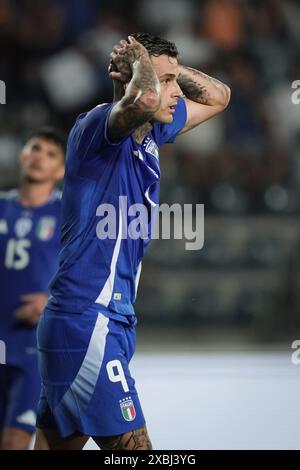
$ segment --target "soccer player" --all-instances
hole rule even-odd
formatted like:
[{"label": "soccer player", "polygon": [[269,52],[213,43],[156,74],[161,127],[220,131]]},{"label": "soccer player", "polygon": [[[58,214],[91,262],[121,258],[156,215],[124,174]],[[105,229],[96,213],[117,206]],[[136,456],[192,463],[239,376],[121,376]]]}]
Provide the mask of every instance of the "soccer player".
[{"label": "soccer player", "polygon": [[36,326],[48,296],[48,284],[58,265],[57,259],[60,246],[60,224],[61,196],[59,191],[55,189],[56,182],[64,176],[64,141],[58,132],[51,128],[41,128],[32,134],[20,153],[21,173],[21,182],[19,190],[0,194],[0,277],[1,281],[0,310],[0,338],[6,344],[6,364],[0,365],[0,448],[10,450],[23,450],[28,448],[31,437],[35,430],[36,418],[36,410],[40,393],[41,383],[37,363],[36,340]]},{"label": "soccer player", "polygon": [[[103,450],[150,450],[151,446],[134,380],[129,371],[129,363],[135,349],[135,328],[136,320],[133,304],[135,300],[142,259],[150,239],[154,213],[151,209],[159,205],[159,148],[162,144],[173,142],[178,134],[186,132],[222,111],[229,103],[230,91],[226,85],[198,71],[178,64],[178,51],[173,43],[146,33],[139,33],[122,40],[113,48],[109,73],[114,82],[114,102],[100,105],[78,117],[69,135],[64,189],[62,200],[62,250],[60,254],[59,269],[50,287],[50,298],[38,325],[38,347],[43,387],[38,409],[36,450],[40,448],[41,439],[46,438],[50,449],[81,449],[90,435]],[[145,215],[141,236],[135,236],[137,231],[132,224],[137,209]]]}]

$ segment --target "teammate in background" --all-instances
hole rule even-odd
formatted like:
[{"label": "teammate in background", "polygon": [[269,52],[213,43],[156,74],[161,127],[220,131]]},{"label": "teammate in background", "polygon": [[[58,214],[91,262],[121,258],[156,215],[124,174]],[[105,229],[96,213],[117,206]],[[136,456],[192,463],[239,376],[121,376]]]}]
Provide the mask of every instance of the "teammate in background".
[{"label": "teammate in background", "polygon": [[49,128],[42,128],[32,134],[20,153],[21,171],[21,182],[20,189],[0,194],[0,277],[1,281],[0,298],[0,339],[6,343],[6,365],[0,365],[0,449],[17,450],[27,449],[36,424],[36,411],[41,385],[37,364],[36,341],[36,326],[48,296],[48,284],[58,265],[57,260],[60,247],[60,226],[61,196],[59,191],[53,188],[64,175],[64,140],[56,130]]},{"label": "teammate in background", "polygon": [[[36,450],[40,448],[42,439],[46,438],[50,449],[81,449],[90,435],[103,450],[139,450],[150,449],[151,445],[134,381],[129,370],[129,363],[135,349],[135,328],[136,320],[133,304],[135,300],[142,259],[149,242],[153,220],[147,220],[145,236],[124,236],[137,209],[133,204],[139,204],[148,216],[159,201],[159,146],[173,142],[178,134],[186,132],[220,112],[227,106],[230,98],[230,90],[226,85],[196,70],[178,64],[176,47],[173,43],[146,33],[139,33],[120,41],[112,50],[109,73],[114,82],[114,103],[103,104],[79,116],[69,136],[64,190],[62,200],[62,244],[59,269],[50,287],[51,295],[38,327],[38,348],[43,386],[38,409]],[[128,212],[124,206],[124,196],[127,202]]]}]

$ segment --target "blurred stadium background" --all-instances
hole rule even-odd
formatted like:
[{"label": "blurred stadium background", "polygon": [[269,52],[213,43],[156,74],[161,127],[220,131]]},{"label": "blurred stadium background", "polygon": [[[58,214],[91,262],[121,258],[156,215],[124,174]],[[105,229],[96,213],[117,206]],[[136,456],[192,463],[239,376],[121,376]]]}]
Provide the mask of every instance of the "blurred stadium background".
[{"label": "blurred stadium background", "polygon": [[[292,82],[300,78],[300,4],[297,0],[84,0],[0,0],[0,77],[7,85],[7,104],[0,106],[0,188],[4,190],[18,185],[18,154],[23,138],[29,130],[42,124],[54,124],[68,132],[77,115],[101,102],[111,101],[112,95],[111,83],[107,75],[108,56],[113,45],[131,32],[144,30],[164,36],[176,42],[181,55],[181,62],[201,70],[224,81],[232,88],[231,104],[223,114],[177,140],[176,145],[164,148],[161,154],[162,182],[161,202],[205,204],[205,245],[201,251],[185,251],[184,241],[172,240],[154,241],[144,264],[136,310],[139,318],[138,335],[138,351],[149,356],[153,351],[172,351],[197,354],[230,350],[239,358],[242,351],[253,351],[255,361],[265,360],[264,356],[256,356],[258,351],[277,350],[269,370],[276,370],[276,353],[290,371],[291,342],[300,336],[299,186],[300,182],[300,106],[292,103]],[[287,380],[283,372],[279,382]],[[278,412],[281,404],[273,402]]]}]

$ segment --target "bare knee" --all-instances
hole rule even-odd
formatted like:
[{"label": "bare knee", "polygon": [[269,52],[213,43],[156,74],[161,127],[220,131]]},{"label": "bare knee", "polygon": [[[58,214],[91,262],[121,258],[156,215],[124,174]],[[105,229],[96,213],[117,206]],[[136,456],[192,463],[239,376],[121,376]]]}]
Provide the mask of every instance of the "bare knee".
[{"label": "bare knee", "polygon": [[59,434],[58,430],[52,429],[44,429],[38,428],[36,432],[36,440],[34,450],[82,450],[87,441],[89,437],[85,436],[80,433],[75,433],[72,435],[64,438]]},{"label": "bare knee", "polygon": [[5,428],[2,433],[1,446],[1,450],[28,450],[29,446],[32,435],[30,432],[16,428]]},{"label": "bare knee", "polygon": [[123,434],[118,436],[98,437],[94,439],[99,446],[103,450],[151,450],[152,448],[151,442],[149,438],[146,426]]}]

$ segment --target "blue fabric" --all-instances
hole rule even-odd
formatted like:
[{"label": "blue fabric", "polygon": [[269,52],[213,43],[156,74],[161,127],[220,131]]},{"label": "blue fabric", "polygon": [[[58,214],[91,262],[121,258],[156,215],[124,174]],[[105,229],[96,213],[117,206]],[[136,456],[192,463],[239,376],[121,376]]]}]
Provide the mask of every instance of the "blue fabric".
[{"label": "blue fabric", "polygon": [[7,427],[13,427],[25,430],[31,433],[35,432],[35,427],[36,411],[41,389],[41,381],[37,365],[36,354],[32,354],[22,367],[18,366],[0,365],[0,429]]},{"label": "blue fabric", "polygon": [[36,348],[36,327],[33,327],[22,321],[18,320],[14,313],[16,309],[25,303],[20,299],[23,295],[40,292],[48,293],[48,285],[58,266],[58,254],[60,247],[61,195],[60,191],[54,191],[48,203],[39,207],[27,208],[20,205],[18,193],[14,191],[9,193],[1,193],[0,198],[0,280],[1,284],[0,307],[0,339],[6,343],[6,364],[23,365],[26,361],[27,351]]},{"label": "blue fabric", "polygon": [[[59,259],[59,269],[51,285],[51,295],[48,306],[58,311],[77,313],[84,311],[96,302],[118,316],[130,316],[135,313],[133,306],[136,296],[140,265],[149,243],[155,218],[154,208],[158,208],[159,200],[160,170],[159,165],[159,148],[162,144],[173,141],[186,123],[186,106],[183,99],[179,99],[171,124],[154,123],[152,131],[147,134],[142,144],[138,144],[132,135],[125,136],[120,142],[111,144],[107,136],[107,122],[113,104],[103,104],[86,113],[79,116],[69,135],[65,179],[62,201],[62,249]],[[147,212],[147,218],[144,228],[144,238],[123,237],[118,239],[120,227],[127,229],[135,217],[126,210],[134,204],[143,204]],[[107,215],[98,213],[103,204],[110,204],[114,209],[116,216],[115,238],[100,239],[97,230]]]},{"label": "blue fabric", "polygon": [[58,312],[46,308],[38,327],[39,364],[43,385],[38,411],[37,426],[41,428],[56,428],[63,438],[76,432],[92,436],[102,436],[117,435],[142,427],[145,423],[134,381],[129,370],[129,363],[135,350],[135,316],[127,317],[128,323],[115,321],[93,307],[81,314]]}]

